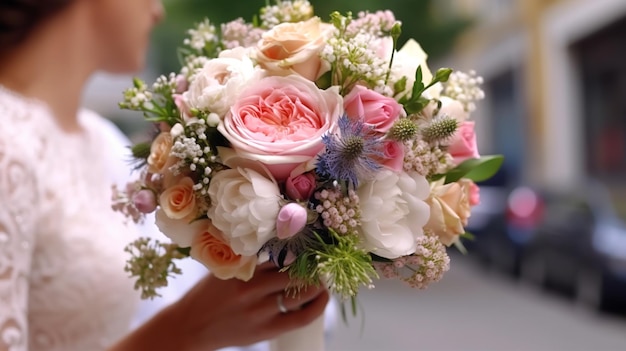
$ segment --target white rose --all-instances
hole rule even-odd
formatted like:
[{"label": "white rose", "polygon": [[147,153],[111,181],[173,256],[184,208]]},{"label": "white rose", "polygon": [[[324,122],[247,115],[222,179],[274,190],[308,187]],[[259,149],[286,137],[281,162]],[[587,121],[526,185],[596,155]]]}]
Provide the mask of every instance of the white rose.
[{"label": "white rose", "polygon": [[173,219],[167,216],[164,210],[160,209],[156,211],[155,217],[156,221],[155,222],[160,231],[168,237],[175,243],[181,247],[190,247],[195,237],[201,233],[203,226],[202,221],[191,221],[184,219]]},{"label": "white rose", "polygon": [[239,168],[225,170],[218,173],[213,177],[209,186],[209,194],[211,201],[211,206],[208,211],[208,215],[214,226],[222,232],[235,253],[244,256],[256,255],[264,243],[276,235],[276,219],[279,212],[281,195],[278,186],[275,181],[251,169],[237,167]]},{"label": "white rose", "polygon": [[379,256],[391,259],[414,253],[416,249],[416,239],[423,235],[423,227],[428,221],[430,214],[429,206],[424,200],[428,198],[430,191],[429,184],[425,178],[415,172],[407,173],[396,173],[390,170],[385,170],[378,173],[373,181],[361,184],[357,189],[361,213],[361,225],[358,229],[364,240],[364,248],[369,251]]},{"label": "white rose", "polygon": [[[415,73],[418,67],[421,66],[422,72],[422,81],[425,86],[431,82],[433,76],[426,62],[428,57],[418,42],[413,39],[409,39],[403,46],[394,56],[390,74],[392,84],[405,76],[407,77],[406,87],[404,92],[400,93],[400,96],[410,92],[415,81]],[[438,98],[442,89],[439,83],[425,91],[424,95],[430,98]]]},{"label": "white rose", "polygon": [[225,50],[220,53],[219,57],[208,61],[202,69],[194,77],[183,97],[190,107],[209,112],[215,113],[221,117],[223,117],[236,100],[240,93],[245,87],[261,78],[264,74],[263,70],[255,66],[251,59],[248,57],[246,49],[242,48],[238,48],[230,50]]},{"label": "white rose", "polygon": [[466,121],[469,117],[469,112],[465,110],[463,104],[457,100],[453,99],[449,97],[444,96],[439,99],[441,102],[441,109],[439,110],[439,114],[448,116],[455,119],[460,123]]}]

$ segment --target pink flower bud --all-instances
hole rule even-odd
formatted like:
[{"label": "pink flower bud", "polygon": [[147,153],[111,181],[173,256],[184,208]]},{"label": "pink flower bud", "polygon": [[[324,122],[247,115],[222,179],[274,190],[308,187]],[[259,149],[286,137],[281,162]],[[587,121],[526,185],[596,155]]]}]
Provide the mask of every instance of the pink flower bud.
[{"label": "pink flower bud", "polygon": [[156,199],[154,192],[148,189],[142,189],[134,194],[132,198],[134,204],[138,211],[142,213],[149,213],[153,212],[156,208],[157,204]]},{"label": "pink flower bud", "polygon": [[187,78],[184,75],[180,74],[176,76],[175,80],[176,86],[175,91],[176,89],[176,93],[181,94],[187,90],[188,86],[188,82]]},{"label": "pink flower bud", "polygon": [[307,222],[307,209],[296,203],[288,203],[280,209],[277,219],[276,225],[277,235],[278,239],[286,239],[291,237],[296,234],[304,228]]},{"label": "pink flower bud", "polygon": [[192,117],[192,113],[191,110],[183,96],[179,94],[173,94],[174,103],[179,110],[183,119],[186,120],[190,119]]},{"label": "pink flower bud", "polygon": [[285,186],[286,195],[290,198],[294,200],[302,200],[300,201],[308,200],[314,192],[316,185],[315,174],[308,172],[292,177],[287,178]]}]

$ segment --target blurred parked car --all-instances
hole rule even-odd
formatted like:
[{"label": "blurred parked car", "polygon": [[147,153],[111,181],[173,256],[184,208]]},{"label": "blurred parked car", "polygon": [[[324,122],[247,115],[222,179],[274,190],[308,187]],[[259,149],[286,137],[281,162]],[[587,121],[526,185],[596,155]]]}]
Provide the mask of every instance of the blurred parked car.
[{"label": "blurred parked car", "polygon": [[[482,208],[483,204],[476,207],[477,218],[473,223],[474,209],[468,225],[469,231],[475,230],[476,237],[471,247],[471,252],[481,260],[484,264],[515,277],[519,274],[521,260],[525,247],[530,241],[543,214],[543,196],[533,189],[526,186],[519,186],[510,191],[503,188],[496,191],[488,188],[486,193],[487,197],[486,208]],[[483,191],[481,187],[481,202],[483,198]]]},{"label": "blurred parked car", "polygon": [[600,310],[609,310],[626,305],[626,214],[623,205],[626,198],[619,196],[614,190],[610,192],[606,187],[595,181],[568,192],[556,192],[544,193],[540,200],[541,206],[540,217],[533,227],[529,227],[530,235],[525,234],[527,241],[520,255],[520,275],[525,280],[546,288],[555,288],[572,295],[580,302]]}]

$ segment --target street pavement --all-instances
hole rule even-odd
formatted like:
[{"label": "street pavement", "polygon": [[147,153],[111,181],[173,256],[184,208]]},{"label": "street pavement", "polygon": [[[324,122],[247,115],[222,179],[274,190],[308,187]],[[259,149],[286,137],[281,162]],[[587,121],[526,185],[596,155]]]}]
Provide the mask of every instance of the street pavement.
[{"label": "street pavement", "polygon": [[452,259],[451,269],[441,281],[422,291],[403,286],[399,281],[379,280],[374,290],[364,290],[359,293],[360,310],[357,316],[348,318],[348,324],[339,321],[330,340],[326,346],[327,351],[449,351],[626,351],[626,317],[595,313],[577,306],[563,297],[541,292],[481,268],[470,258],[454,255]]}]

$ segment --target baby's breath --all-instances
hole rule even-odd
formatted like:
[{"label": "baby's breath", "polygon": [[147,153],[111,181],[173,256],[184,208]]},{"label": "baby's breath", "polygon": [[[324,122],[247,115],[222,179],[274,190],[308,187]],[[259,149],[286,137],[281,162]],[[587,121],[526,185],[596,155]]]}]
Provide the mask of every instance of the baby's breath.
[{"label": "baby's breath", "polygon": [[346,93],[350,91],[354,85],[358,83],[366,85],[380,92],[386,91],[386,86],[385,81],[388,69],[386,61],[378,57],[371,44],[376,39],[371,33],[361,32],[349,39],[343,36],[339,34],[331,38],[321,53],[322,59],[327,61],[331,65],[332,71],[332,84],[341,86],[342,93]]},{"label": "baby's breath", "polygon": [[313,16],[313,6],[306,0],[276,0],[276,5],[269,5],[261,9],[260,18],[262,27],[270,29],[278,24],[288,22],[298,22],[307,20]]},{"label": "baby's breath", "polygon": [[484,92],[480,87],[483,83],[483,78],[477,75],[475,71],[471,70],[468,73],[457,71],[451,74],[447,82],[443,84],[444,87],[443,94],[452,98],[462,103],[466,111],[473,112],[476,108],[476,102],[485,98]]}]

